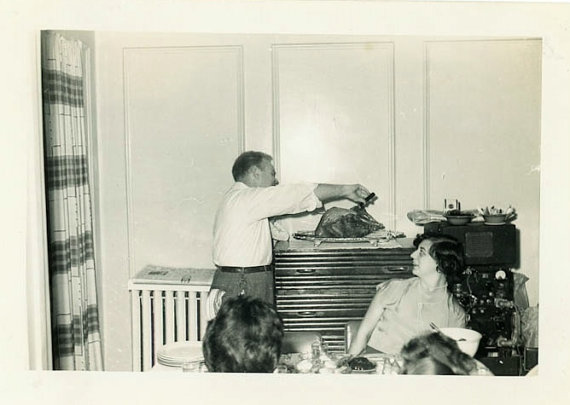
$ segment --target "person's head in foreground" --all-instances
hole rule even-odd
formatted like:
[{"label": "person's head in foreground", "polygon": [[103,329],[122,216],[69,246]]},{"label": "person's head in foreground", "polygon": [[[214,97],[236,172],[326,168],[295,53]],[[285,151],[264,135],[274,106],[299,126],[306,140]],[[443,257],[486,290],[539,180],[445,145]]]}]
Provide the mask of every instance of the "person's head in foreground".
[{"label": "person's head in foreground", "polygon": [[456,342],[452,339],[438,332],[431,332],[431,333],[420,335],[412,339],[403,346],[401,353],[404,360],[404,364],[402,374],[455,375],[469,375],[476,367],[474,359],[460,350]]},{"label": "person's head in foreground", "polygon": [[203,341],[203,352],[207,368],[211,372],[246,372],[269,373],[273,372],[277,365],[280,356],[282,342],[284,334],[282,321],[274,308],[268,304],[258,299],[245,296],[231,297],[223,303],[215,318],[209,321]]}]

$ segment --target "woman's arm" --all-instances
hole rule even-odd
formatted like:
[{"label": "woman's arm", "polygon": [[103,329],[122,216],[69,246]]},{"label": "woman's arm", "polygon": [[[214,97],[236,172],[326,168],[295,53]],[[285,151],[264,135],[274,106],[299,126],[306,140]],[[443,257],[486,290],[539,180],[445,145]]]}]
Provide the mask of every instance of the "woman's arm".
[{"label": "woman's arm", "polygon": [[360,355],[365,350],[370,337],[378,321],[384,310],[384,306],[383,299],[384,291],[382,290],[377,292],[369,307],[353,341],[350,346],[348,353],[354,355]]}]

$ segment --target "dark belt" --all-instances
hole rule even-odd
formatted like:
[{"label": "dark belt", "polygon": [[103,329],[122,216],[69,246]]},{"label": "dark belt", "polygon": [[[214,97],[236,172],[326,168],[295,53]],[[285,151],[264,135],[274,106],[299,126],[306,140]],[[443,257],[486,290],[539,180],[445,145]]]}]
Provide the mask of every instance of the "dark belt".
[{"label": "dark belt", "polygon": [[219,268],[221,272],[234,273],[241,273],[245,274],[263,272],[272,270],[272,266],[270,265],[262,265],[264,266],[242,267],[238,267],[220,266]]}]

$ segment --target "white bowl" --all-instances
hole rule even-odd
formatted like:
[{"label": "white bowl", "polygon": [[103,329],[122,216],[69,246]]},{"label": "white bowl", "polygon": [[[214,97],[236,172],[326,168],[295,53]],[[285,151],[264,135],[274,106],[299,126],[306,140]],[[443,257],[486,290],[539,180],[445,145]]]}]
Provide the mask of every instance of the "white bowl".
[{"label": "white bowl", "polygon": [[464,328],[439,328],[442,333],[456,341],[460,349],[465,353],[471,356],[474,356],[479,346],[482,336],[479,332],[470,329]]}]

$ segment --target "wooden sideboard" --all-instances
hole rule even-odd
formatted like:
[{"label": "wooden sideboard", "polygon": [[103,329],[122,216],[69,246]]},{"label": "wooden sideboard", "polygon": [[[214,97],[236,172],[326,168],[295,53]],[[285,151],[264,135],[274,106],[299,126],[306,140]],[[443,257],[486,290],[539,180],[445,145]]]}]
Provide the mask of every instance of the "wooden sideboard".
[{"label": "wooden sideboard", "polygon": [[410,255],[413,250],[412,239],[404,238],[376,245],[364,242],[356,243],[323,243],[316,247],[312,241],[298,240],[277,243],[274,250],[275,266],[275,296],[277,309],[283,319],[286,331],[318,331],[331,352],[343,352],[345,347],[344,334],[345,326],[348,321],[362,319],[375,293],[377,284],[395,278],[408,278],[412,276],[412,261]]}]

